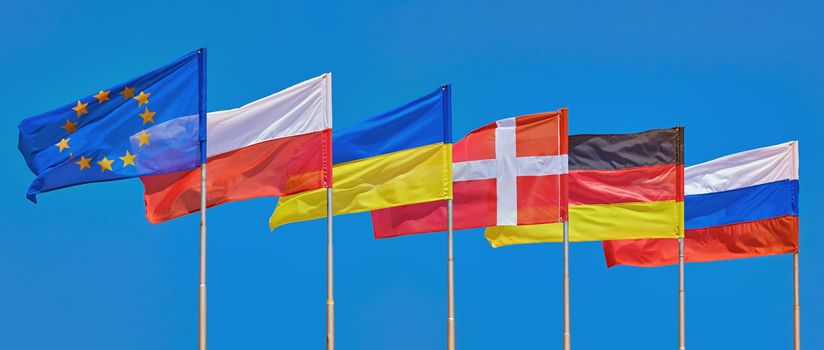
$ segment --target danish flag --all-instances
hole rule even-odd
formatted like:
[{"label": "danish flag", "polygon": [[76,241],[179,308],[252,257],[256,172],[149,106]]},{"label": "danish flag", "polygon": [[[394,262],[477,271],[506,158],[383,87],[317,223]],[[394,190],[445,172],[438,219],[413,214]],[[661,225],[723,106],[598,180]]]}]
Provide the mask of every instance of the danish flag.
[{"label": "danish flag", "polygon": [[[555,112],[538,113],[499,120],[471,132],[453,146],[453,228],[460,229],[499,226],[529,225],[562,222],[567,220],[567,175],[568,171],[567,120],[567,109],[563,108]],[[438,201],[372,211],[374,229],[376,238],[383,238],[416,233],[446,231],[446,201]]]}]

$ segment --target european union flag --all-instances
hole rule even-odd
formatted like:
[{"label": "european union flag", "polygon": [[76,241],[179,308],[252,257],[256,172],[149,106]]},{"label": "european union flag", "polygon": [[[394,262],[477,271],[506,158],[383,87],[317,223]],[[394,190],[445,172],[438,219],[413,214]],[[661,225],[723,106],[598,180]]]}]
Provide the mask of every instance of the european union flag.
[{"label": "european union flag", "polygon": [[206,133],[205,102],[205,49],[199,49],[163,67],[120,85],[103,90],[46,113],[26,119],[19,126],[19,149],[36,178],[29,187],[27,197],[35,203],[37,194],[79,184],[108,181],[192,169],[204,162]]}]

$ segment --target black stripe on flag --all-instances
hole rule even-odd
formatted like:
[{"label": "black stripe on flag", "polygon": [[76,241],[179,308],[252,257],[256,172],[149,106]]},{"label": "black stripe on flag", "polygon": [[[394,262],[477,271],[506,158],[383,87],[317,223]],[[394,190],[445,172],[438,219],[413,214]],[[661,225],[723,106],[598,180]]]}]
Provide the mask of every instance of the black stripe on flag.
[{"label": "black stripe on flag", "polygon": [[667,129],[659,129],[629,134],[601,134],[569,135],[569,170],[609,170],[665,164],[683,164],[683,126]]}]

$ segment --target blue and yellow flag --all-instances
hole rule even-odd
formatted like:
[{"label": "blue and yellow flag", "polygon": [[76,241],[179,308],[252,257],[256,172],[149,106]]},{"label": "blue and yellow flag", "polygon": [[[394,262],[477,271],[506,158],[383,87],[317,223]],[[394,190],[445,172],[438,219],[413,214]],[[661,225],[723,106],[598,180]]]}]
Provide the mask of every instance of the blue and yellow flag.
[{"label": "blue and yellow flag", "polygon": [[[451,153],[451,102],[449,84],[405,105],[341,130],[333,130],[333,201],[333,214],[346,214],[411,204],[452,198]],[[269,222],[271,229],[289,223],[326,217],[326,189],[319,189],[280,198],[278,205]]]},{"label": "blue and yellow flag", "polygon": [[84,183],[99,182],[171,172],[195,168],[204,161],[206,132],[205,119],[205,49],[200,49],[184,56],[172,63],[123,84],[106,89],[46,113],[26,119],[19,126],[19,149],[32,172],[36,175],[27,192],[27,197],[35,203],[37,194]]}]

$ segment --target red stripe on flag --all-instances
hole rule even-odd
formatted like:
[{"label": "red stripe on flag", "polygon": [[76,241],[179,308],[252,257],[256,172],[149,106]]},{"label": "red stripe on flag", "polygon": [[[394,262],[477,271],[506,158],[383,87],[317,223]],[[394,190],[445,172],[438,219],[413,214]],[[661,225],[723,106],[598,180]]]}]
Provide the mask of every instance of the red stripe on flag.
[{"label": "red stripe on flag", "polygon": [[[566,109],[561,110],[563,111],[539,113],[522,116],[516,118],[516,154],[519,157],[532,156],[552,156],[562,154],[566,154],[566,148],[567,138],[565,133],[566,129],[561,127],[565,124],[565,119]],[[558,118],[551,118],[554,116],[563,116]]]},{"label": "red stripe on flag", "polygon": [[453,163],[476,160],[491,159],[496,159],[495,136],[496,123],[491,123],[472,132],[453,145]]},{"label": "red stripe on flag", "polygon": [[[211,157],[207,161],[207,206],[210,207],[227,202],[267,196],[281,196],[325,187],[324,177],[329,173],[323,163],[329,163],[328,157],[324,159],[325,150],[330,144],[331,130],[324,131],[270,140]],[[186,171],[142,177],[147,219],[153,223],[161,222],[200,210],[200,168]]]},{"label": "red stripe on flag", "polygon": [[672,200],[683,201],[683,196],[679,194],[676,186],[679,182],[678,177],[682,174],[679,170],[683,165],[667,164],[614,170],[575,170],[569,172],[569,205],[592,204],[603,204],[637,202],[646,202]]},{"label": "red stripe on flag", "polygon": [[454,182],[453,185],[454,196],[453,203],[453,226],[454,230],[494,226],[497,220],[497,200],[496,179],[488,179],[486,180],[478,180]]},{"label": "red stripe on flag", "polygon": [[[402,235],[444,231],[447,230],[446,201],[430,202],[376,210],[372,211],[373,227],[375,238],[388,238]],[[496,179],[462,181],[453,183],[453,190],[455,194],[453,202],[453,228],[456,230],[491,226],[495,226],[497,218],[496,205]]]},{"label": "red stripe on flag", "polygon": [[546,175],[544,176],[521,176],[517,177],[517,189],[519,193],[526,193],[529,195],[519,195],[517,198],[518,214],[518,225],[527,225],[548,223],[561,221],[561,216],[560,209],[564,206],[560,192],[564,190],[560,186],[566,179],[566,175]]},{"label": "red stripe on flag", "polygon": [[371,211],[373,226],[374,237],[377,239],[395,237],[403,235],[442,231],[446,231],[447,227],[446,219],[447,209],[447,205],[446,201],[436,201],[432,202],[422,203],[376,210]]},{"label": "red stripe on flag", "polygon": [[[798,252],[798,216],[787,215],[779,217],[742,223],[706,228],[685,230],[685,262],[704,262],[781,254]],[[650,267],[678,264],[678,241],[674,239],[644,239],[646,240],[603,241],[604,252],[608,267],[624,265]]]}]

